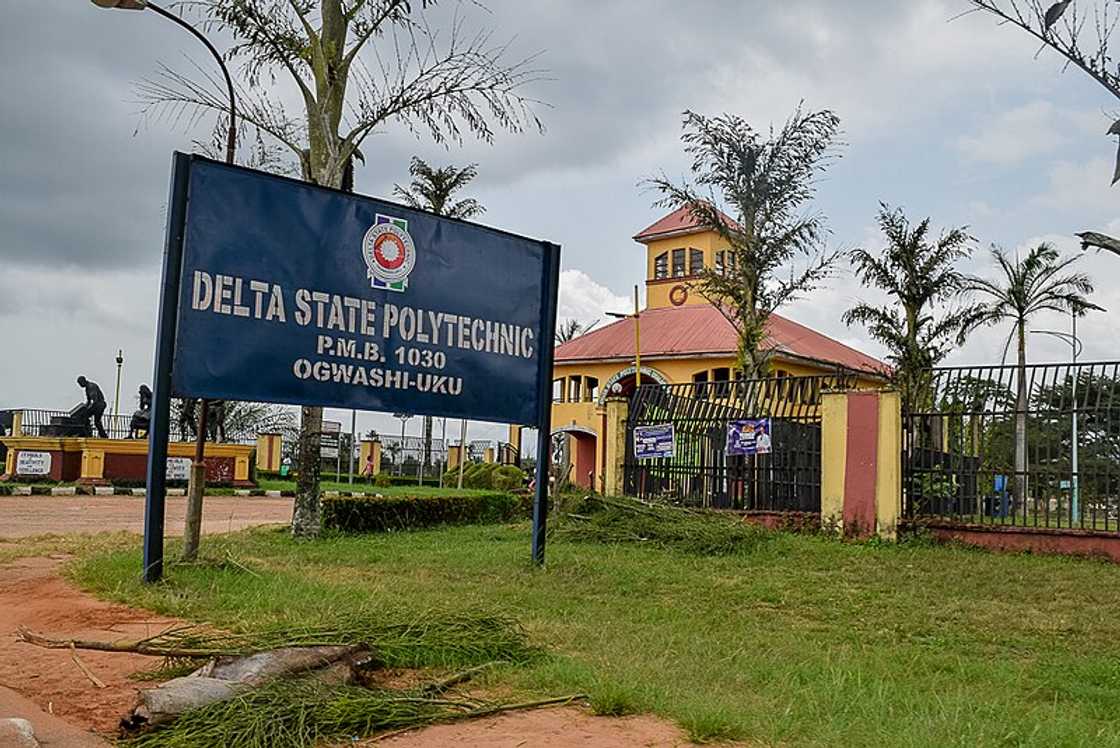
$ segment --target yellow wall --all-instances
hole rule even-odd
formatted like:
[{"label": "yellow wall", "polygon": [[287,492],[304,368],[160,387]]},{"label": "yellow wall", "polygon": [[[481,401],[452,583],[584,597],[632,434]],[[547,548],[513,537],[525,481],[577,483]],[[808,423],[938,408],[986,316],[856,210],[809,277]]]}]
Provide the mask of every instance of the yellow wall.
[{"label": "yellow wall", "polygon": [[[652,309],[672,306],[669,297],[671,289],[678,285],[690,286],[689,280],[695,280],[691,273],[691,268],[687,266],[689,249],[697,249],[704,253],[704,267],[713,267],[717,250],[726,249],[726,243],[712,230],[698,233],[678,236],[653,241],[647,244],[647,270],[646,275],[647,297],[647,307]],[[672,277],[672,253],[673,249],[686,249],[686,277]],[[662,253],[667,253],[669,277],[664,279],[655,279],[655,258]],[[689,288],[685,304],[695,304],[708,303],[707,299],[694,288]]]}]

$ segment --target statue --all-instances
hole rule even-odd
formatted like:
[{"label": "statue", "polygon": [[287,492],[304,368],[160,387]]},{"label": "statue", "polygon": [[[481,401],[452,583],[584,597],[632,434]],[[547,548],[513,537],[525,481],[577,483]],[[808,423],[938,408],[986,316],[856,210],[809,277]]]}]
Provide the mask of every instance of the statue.
[{"label": "statue", "polygon": [[109,438],[102,421],[102,417],[106,408],[106,401],[100,387],[95,383],[80,375],[76,380],[78,385],[84,389],[86,397],[82,414],[80,415],[72,411],[72,415],[79,417],[88,422],[92,419],[100,438]]},{"label": "statue", "polygon": [[[226,406],[224,401],[212,400],[208,402],[207,417],[207,439],[213,442],[225,442],[225,412]],[[178,420],[181,440],[186,441],[193,441],[197,436],[197,407],[199,400],[195,398],[183,398]]]},{"label": "statue", "polygon": [[148,386],[142,384],[139,388],[139,408],[133,414],[130,421],[129,439],[140,438],[138,434],[142,431],[146,433],[149,429],[151,414],[152,392]]}]

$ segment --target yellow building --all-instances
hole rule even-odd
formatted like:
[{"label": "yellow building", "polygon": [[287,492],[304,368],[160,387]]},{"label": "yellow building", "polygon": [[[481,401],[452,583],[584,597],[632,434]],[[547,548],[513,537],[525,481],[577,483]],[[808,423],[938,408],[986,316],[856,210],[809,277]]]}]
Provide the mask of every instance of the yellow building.
[{"label": "yellow building", "polygon": [[[690,211],[681,207],[633,237],[646,247],[646,308],[637,316],[619,320],[558,346],[555,350],[552,417],[553,433],[566,434],[572,482],[599,488],[605,472],[605,399],[608,394],[629,395],[635,387],[635,323],[640,325],[642,381],[669,384],[734,380],[738,334],[722,313],[692,286],[702,268],[721,269],[730,257],[726,245],[716,232],[698,226]],[[765,347],[771,350],[771,375],[778,377],[847,373],[855,375],[858,387],[883,383],[888,367],[883,362],[775,313],[769,320]]]}]

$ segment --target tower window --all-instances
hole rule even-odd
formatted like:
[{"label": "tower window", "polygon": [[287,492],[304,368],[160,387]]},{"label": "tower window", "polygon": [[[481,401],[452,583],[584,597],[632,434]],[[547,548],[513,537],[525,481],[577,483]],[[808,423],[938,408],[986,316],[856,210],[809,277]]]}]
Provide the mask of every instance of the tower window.
[{"label": "tower window", "polygon": [[723,274],[725,266],[725,251],[723,250],[715,252],[714,271],[718,274]]},{"label": "tower window", "polygon": [[668,278],[668,253],[664,252],[656,257],[654,263],[654,278],[659,279]]},{"label": "tower window", "polygon": [[686,250],[682,248],[672,250],[672,273],[673,277],[683,277],[687,275],[686,264]]},{"label": "tower window", "polygon": [[702,272],[704,265],[703,251],[696,249],[690,249],[689,252],[690,274],[694,275],[698,275]]}]

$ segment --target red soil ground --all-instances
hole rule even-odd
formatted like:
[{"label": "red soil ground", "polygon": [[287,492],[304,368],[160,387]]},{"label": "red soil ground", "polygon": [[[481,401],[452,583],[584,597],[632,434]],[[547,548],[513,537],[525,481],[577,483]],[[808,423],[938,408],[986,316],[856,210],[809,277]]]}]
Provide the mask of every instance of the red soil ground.
[{"label": "red soil ground", "polygon": [[[22,625],[51,637],[100,639],[134,638],[159,631],[176,622],[150,613],[100,601],[68,585],[57,573],[65,557],[22,559],[0,567],[0,717],[22,717],[32,722],[43,745],[71,748],[95,748],[106,745],[97,735],[113,735],[119,719],[133,707],[138,689],[151,684],[130,679],[130,674],[151,668],[157,661],[144,656],[84,651],[77,653],[82,662],[105,687],[95,686],[81,671],[69,650],[45,649],[16,641],[15,631]],[[453,745],[495,748],[585,746],[592,748],[669,747],[690,745],[678,728],[654,717],[642,716],[617,719],[592,716],[577,708],[569,707],[507,714],[460,724],[435,726],[375,742],[364,740],[363,744],[403,748]]]}]

